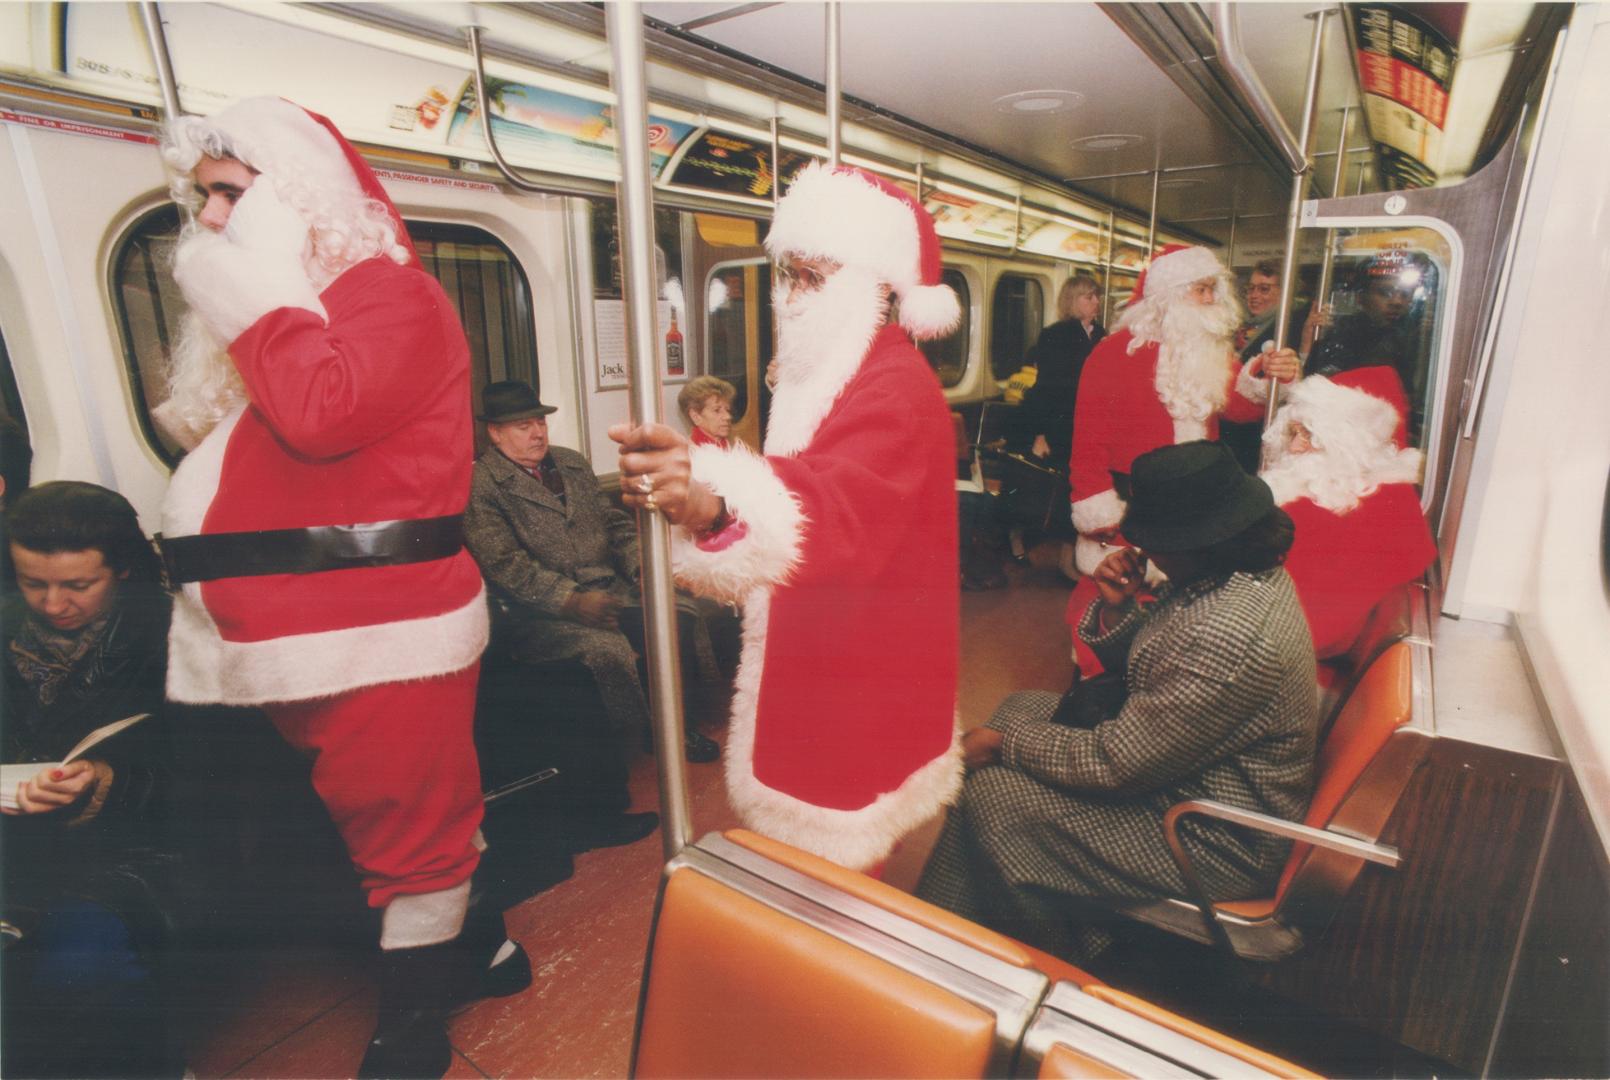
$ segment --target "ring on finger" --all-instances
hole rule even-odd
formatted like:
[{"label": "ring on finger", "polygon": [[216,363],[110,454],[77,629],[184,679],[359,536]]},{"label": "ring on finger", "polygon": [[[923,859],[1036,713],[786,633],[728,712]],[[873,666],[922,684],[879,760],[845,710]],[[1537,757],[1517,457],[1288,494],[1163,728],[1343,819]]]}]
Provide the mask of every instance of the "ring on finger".
[{"label": "ring on finger", "polygon": [[652,496],[654,489],[654,481],[651,475],[647,474],[643,474],[638,478],[637,485],[638,489],[641,493]]},{"label": "ring on finger", "polygon": [[655,496],[651,490],[647,495],[644,501],[645,507],[651,511],[657,509],[657,504]]}]

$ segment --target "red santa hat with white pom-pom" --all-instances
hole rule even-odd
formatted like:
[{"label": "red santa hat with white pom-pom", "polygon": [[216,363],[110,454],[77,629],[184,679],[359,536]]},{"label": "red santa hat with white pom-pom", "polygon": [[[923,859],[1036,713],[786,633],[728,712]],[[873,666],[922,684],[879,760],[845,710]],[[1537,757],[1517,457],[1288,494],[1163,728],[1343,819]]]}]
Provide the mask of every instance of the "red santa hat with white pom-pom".
[{"label": "red santa hat with white pom-pom", "polygon": [[916,199],[893,183],[861,169],[844,166],[833,168],[815,162],[799,173],[778,205],[764,245],[775,260],[787,255],[826,259],[870,272],[889,285],[899,301],[899,322],[918,340],[944,337],[958,326],[962,311],[954,291],[941,283],[941,248],[932,218]]}]

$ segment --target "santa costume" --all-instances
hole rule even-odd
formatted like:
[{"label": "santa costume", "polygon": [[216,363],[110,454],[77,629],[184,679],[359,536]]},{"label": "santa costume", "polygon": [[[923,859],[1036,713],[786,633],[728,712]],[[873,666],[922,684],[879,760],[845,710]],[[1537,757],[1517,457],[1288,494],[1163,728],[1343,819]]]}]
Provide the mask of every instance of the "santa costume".
[{"label": "santa costume", "polygon": [[[1316,655],[1321,661],[1344,654],[1360,633],[1372,608],[1392,589],[1419,578],[1436,556],[1436,547],[1418,499],[1421,452],[1397,446],[1394,436],[1403,421],[1394,398],[1401,398],[1401,386],[1393,369],[1379,366],[1352,370],[1332,379],[1312,375],[1295,384],[1264,439],[1272,460],[1264,475],[1278,502],[1292,518],[1297,531],[1285,565],[1295,585],[1313,636]],[[1290,431],[1299,423],[1310,433],[1312,450],[1293,452]]]},{"label": "santa costume", "polygon": [[[1077,568],[1083,576],[1070,597],[1067,622],[1074,627],[1097,595],[1091,574],[1111,547],[1091,534],[1117,529],[1125,511],[1124,487],[1134,458],[1161,446],[1217,438],[1220,417],[1241,423],[1261,420],[1268,383],[1254,374],[1256,361],[1243,366],[1234,358],[1230,340],[1240,320],[1224,268],[1207,248],[1170,245],[1157,255],[1142,274],[1118,330],[1097,345],[1083,368],[1076,402],[1070,468],[1072,522],[1079,533],[1075,551]],[[1158,339],[1167,329],[1167,319],[1137,320],[1143,302],[1193,305],[1179,291],[1204,278],[1219,278],[1219,297],[1227,323],[1221,340],[1211,335],[1187,347]],[[1100,671],[1099,661],[1074,634],[1075,655],[1083,677]]]},{"label": "santa costume", "polygon": [[[959,321],[959,303],[940,281],[940,249],[930,216],[904,191],[861,170],[812,166],[803,171],[779,204],[765,245],[772,256],[825,257],[843,265],[812,300],[814,319],[802,334],[786,285],[773,291],[780,322],[780,362],[763,457],[743,447],[694,446],[692,475],[725,500],[728,518],[716,532],[696,536],[677,529],[672,548],[678,579],[695,591],[743,606],[743,642],[725,764],[730,799],[746,826],[854,869],[877,868],[900,837],[936,814],[958,791],[962,773],[954,715],[959,642],[958,566],[953,434],[940,383],[911,339],[943,336]],[[888,300],[880,284],[899,298],[899,322],[885,321]]]},{"label": "santa costume", "polygon": [[[258,173],[219,232],[187,234],[176,257],[175,275],[199,324],[227,353],[239,381],[236,403],[210,430],[173,404],[178,428],[200,439],[174,474],[163,506],[164,548],[175,582],[182,582],[170,634],[169,697],[187,703],[261,706],[287,741],[313,759],[313,784],[336,822],[373,907],[383,908],[381,944],[388,957],[412,963],[412,980],[441,980],[441,972],[417,957],[460,936],[476,861],[482,805],[472,728],[478,661],[489,631],[481,576],[460,535],[473,458],[468,347],[454,310],[438,283],[421,268],[402,222],[366,163],[327,120],[275,97],[241,101],[216,115],[175,120],[164,149],[178,200],[192,197],[191,171],[200,157],[237,159]],[[431,1058],[371,1058],[364,1071],[435,1068]],[[383,971],[382,1014],[400,1007]]]}]

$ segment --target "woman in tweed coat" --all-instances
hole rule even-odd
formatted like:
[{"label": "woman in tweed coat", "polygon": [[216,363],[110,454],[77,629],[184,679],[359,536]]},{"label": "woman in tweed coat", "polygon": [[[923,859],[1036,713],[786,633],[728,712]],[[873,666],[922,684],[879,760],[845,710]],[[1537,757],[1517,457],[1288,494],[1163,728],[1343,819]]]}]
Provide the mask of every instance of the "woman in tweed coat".
[{"label": "woman in tweed coat", "polygon": [[[1311,793],[1317,714],[1312,644],[1291,581],[1279,564],[1291,542],[1291,525],[1261,480],[1246,476],[1222,446],[1201,442],[1165,447],[1136,460],[1124,533],[1140,550],[1116,550],[1095,572],[1103,599],[1086,613],[1078,632],[1112,670],[1124,670],[1128,694],[1120,712],[1088,730],[1051,722],[1060,700],[1051,692],[1023,691],[1007,698],[989,722],[963,740],[971,773],[918,887],[920,897],[1052,951],[1088,959],[1107,939],[1094,925],[1101,908],[1083,901],[1128,900],[1187,894],[1160,825],[1167,808],[1185,799],[1209,798],[1293,820],[1300,819]],[[1207,818],[1182,822],[1181,836],[1213,897],[1246,897],[1274,883],[1290,844]],[[1148,557],[1170,576],[1152,606],[1135,603]]]}]

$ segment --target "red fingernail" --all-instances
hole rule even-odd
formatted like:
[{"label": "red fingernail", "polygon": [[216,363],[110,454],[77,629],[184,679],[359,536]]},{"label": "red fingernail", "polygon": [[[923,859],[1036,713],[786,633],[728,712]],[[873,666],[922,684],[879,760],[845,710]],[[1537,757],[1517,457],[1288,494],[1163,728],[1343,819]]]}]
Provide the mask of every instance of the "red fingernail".
[{"label": "red fingernail", "polygon": [[60,780],[63,775],[62,770],[57,769],[51,771],[51,780]]}]

